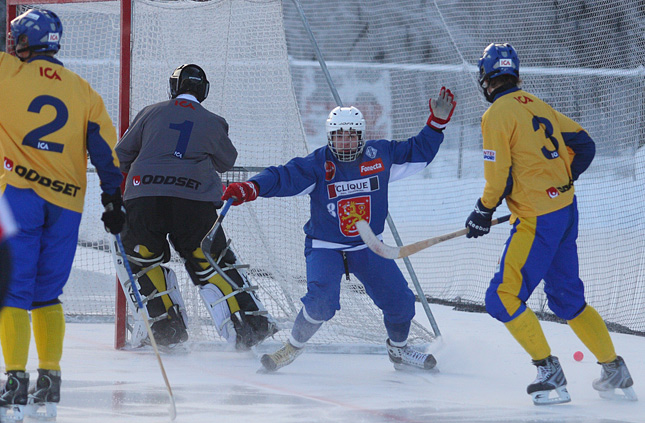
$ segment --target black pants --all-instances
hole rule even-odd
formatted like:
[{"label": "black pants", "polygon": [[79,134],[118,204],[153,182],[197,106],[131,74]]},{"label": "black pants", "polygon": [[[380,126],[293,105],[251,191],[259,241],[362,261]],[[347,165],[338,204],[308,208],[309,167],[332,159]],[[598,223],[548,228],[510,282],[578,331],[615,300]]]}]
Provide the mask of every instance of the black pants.
[{"label": "black pants", "polygon": [[[202,239],[211,228],[218,216],[214,203],[171,197],[141,197],[126,201],[127,223],[123,236],[124,246],[128,252],[132,252],[135,246],[141,244],[156,256],[169,253],[166,237],[168,236],[174,247],[182,257],[187,258],[199,247]],[[210,253],[216,257],[226,247],[226,237],[221,227],[214,240]]]}]

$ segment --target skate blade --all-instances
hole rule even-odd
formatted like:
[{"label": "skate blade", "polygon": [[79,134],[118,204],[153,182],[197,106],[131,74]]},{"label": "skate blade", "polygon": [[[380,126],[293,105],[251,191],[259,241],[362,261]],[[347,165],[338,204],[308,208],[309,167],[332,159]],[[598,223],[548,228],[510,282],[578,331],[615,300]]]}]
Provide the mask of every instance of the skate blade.
[{"label": "skate blade", "polygon": [[25,411],[25,415],[33,419],[44,421],[52,421],[56,419],[57,413],[57,408],[56,403],[31,403],[26,406]]},{"label": "skate blade", "polygon": [[414,366],[401,363],[392,363],[395,370],[408,373],[435,374],[439,373],[439,369],[437,367],[433,367],[429,369],[426,369]]},{"label": "skate blade", "polygon": [[25,405],[7,405],[9,406],[0,407],[0,422],[7,423],[9,422],[14,423],[19,423],[23,421],[25,413]]},{"label": "skate blade", "polygon": [[617,392],[617,389],[606,391],[598,391],[601,398],[610,400],[621,401],[639,401],[632,387],[622,389],[623,393],[622,394]]},{"label": "skate blade", "polygon": [[276,372],[275,370],[270,370],[262,366],[255,372],[258,374],[272,374]]},{"label": "skate blade", "polygon": [[[535,405],[551,405],[556,404],[567,403],[571,401],[570,396],[565,386],[561,386],[554,390],[538,391],[531,393],[532,398]],[[555,392],[558,396],[550,397],[551,392]]]}]

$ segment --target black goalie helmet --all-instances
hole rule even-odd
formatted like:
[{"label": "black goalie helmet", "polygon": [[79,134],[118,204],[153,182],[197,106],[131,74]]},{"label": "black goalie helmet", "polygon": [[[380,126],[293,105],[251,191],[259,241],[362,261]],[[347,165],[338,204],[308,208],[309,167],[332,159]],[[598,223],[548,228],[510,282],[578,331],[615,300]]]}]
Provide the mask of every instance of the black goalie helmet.
[{"label": "black goalie helmet", "polygon": [[169,95],[171,99],[174,98],[183,93],[190,92],[194,93],[197,99],[201,104],[208,96],[210,85],[202,68],[194,64],[184,64],[175,69],[169,79]]}]

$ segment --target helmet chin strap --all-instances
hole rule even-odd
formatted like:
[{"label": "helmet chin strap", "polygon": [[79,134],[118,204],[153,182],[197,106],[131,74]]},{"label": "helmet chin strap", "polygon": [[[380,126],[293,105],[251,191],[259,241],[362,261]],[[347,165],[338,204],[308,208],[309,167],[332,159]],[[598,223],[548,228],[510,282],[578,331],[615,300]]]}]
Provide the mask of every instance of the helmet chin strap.
[{"label": "helmet chin strap", "polygon": [[[33,50],[30,46],[28,46],[18,49],[19,48],[14,48],[15,55],[23,62],[29,59],[34,55]],[[28,51],[31,53],[26,57],[21,57],[17,55]]]},{"label": "helmet chin strap", "polygon": [[[492,92],[488,93],[488,89],[482,87],[485,96],[487,101],[491,103],[493,103],[496,96],[500,93],[512,88],[518,85],[512,82],[508,82],[495,89]],[[488,84],[490,85],[490,80]]]}]

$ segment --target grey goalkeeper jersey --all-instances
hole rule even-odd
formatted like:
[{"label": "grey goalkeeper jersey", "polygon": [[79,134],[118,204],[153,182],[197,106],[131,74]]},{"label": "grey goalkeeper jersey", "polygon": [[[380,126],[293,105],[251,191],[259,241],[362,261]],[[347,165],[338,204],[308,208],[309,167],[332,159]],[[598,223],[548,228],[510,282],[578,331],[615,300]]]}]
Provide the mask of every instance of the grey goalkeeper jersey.
[{"label": "grey goalkeeper jersey", "polygon": [[140,197],[155,196],[167,196],[202,201],[210,201],[221,206],[222,184],[217,172],[224,172],[232,168],[237,158],[237,152],[228,136],[228,125],[225,119],[207,110],[191,95],[181,95],[177,98],[147,106],[139,112],[127,131],[115,147],[120,163],[120,169],[127,174],[124,199],[128,200]]}]

